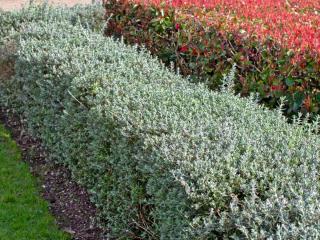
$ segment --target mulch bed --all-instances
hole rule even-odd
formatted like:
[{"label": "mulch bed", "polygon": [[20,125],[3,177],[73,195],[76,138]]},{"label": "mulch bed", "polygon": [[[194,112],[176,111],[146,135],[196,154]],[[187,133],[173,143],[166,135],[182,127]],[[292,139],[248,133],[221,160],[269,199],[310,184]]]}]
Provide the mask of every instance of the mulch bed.
[{"label": "mulch bed", "polygon": [[25,132],[23,121],[16,115],[9,113],[9,111],[0,107],[0,122],[4,123],[6,127],[10,130],[14,139],[21,148],[23,160],[27,162],[33,175],[36,176],[40,183],[42,196],[49,202],[51,212],[55,216],[57,223],[62,230],[71,234],[74,240],[103,240],[107,239],[103,230],[97,226],[97,224],[94,219],[96,219],[97,211],[94,205],[90,202],[89,195],[83,187],[72,181],[70,171],[64,166],[47,161],[45,153],[39,140],[33,138]]}]

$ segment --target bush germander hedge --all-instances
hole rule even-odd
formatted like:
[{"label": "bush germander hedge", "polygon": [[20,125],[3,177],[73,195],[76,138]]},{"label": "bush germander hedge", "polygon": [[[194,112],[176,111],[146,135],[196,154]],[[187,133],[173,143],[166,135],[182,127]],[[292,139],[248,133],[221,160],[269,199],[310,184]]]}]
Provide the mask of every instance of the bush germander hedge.
[{"label": "bush germander hedge", "polygon": [[110,232],[109,236],[125,239],[236,239],[319,239],[320,229],[319,154],[320,140],[315,134],[317,127],[308,123],[289,125],[280,113],[257,105],[252,99],[239,98],[228,91],[216,92],[208,90],[203,84],[192,84],[166,67],[145,50],[119,42],[85,28],[79,23],[71,24],[70,19],[66,17],[53,21],[44,19],[21,26],[20,31],[11,34],[6,39],[15,42],[17,49],[13,54],[15,61],[15,76],[1,83],[1,102],[23,114],[32,133],[41,139],[52,160],[65,164],[72,172],[74,178],[87,187],[101,212],[100,221]]}]

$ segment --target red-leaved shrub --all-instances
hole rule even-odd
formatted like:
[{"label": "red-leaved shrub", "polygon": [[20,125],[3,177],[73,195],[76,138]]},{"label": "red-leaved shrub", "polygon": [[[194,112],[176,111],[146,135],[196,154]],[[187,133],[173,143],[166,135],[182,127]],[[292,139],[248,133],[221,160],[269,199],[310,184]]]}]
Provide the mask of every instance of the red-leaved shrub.
[{"label": "red-leaved shrub", "polygon": [[155,0],[150,1],[138,0],[131,1],[125,0],[105,0],[106,15],[109,20],[106,35],[123,36],[127,43],[143,44],[154,54],[167,64],[174,62],[184,75],[190,75],[192,80],[206,82],[210,88],[214,89],[218,88],[222,75],[229,70],[232,64],[236,63],[238,71],[236,90],[245,96],[252,92],[259,92],[262,103],[270,107],[276,107],[280,97],[285,96],[287,100],[286,105],[286,113],[290,115],[299,111],[305,112],[318,113],[320,104],[320,25],[319,4],[315,1],[248,0],[238,1],[231,0],[185,1],[169,1],[165,3]]}]

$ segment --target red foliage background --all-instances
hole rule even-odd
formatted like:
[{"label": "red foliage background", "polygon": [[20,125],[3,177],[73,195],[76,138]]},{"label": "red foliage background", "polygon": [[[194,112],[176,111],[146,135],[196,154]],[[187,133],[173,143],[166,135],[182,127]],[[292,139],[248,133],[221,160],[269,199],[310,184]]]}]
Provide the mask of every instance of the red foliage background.
[{"label": "red foliage background", "polygon": [[195,6],[212,10],[217,10],[214,17],[206,16],[209,23],[217,25],[227,30],[241,30],[244,34],[253,35],[262,40],[271,37],[277,41],[282,46],[300,53],[306,50],[311,51],[318,55],[320,52],[320,0],[301,0],[297,1],[275,0],[183,0],[168,0],[164,1],[160,0],[134,0],[134,2],[146,5],[154,5],[158,6],[165,3],[168,6],[172,6],[176,8]]},{"label": "red foliage background", "polygon": [[286,96],[286,114],[291,115],[301,111],[320,114],[320,0],[315,0],[170,0],[104,0],[106,15],[110,17],[106,34],[118,37],[123,36],[127,44],[142,44],[169,66],[173,62],[180,70],[183,75],[190,76],[192,80],[204,82],[212,89],[219,88],[223,74],[227,73],[233,63],[237,65],[237,73],[236,92],[244,96],[258,92],[262,103],[271,108],[278,107],[279,97]]}]

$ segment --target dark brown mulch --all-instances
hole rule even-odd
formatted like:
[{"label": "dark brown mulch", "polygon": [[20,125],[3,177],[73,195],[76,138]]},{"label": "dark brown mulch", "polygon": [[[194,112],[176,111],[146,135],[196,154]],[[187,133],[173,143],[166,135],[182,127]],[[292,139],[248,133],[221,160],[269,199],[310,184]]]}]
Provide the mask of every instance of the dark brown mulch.
[{"label": "dark brown mulch", "polygon": [[70,233],[75,240],[102,240],[107,239],[104,235],[103,229],[99,228],[94,220],[97,214],[97,210],[89,200],[89,196],[85,189],[73,181],[71,179],[70,171],[63,166],[46,161],[45,153],[44,152],[39,141],[28,135],[24,129],[22,120],[16,115],[11,114],[6,110],[0,107],[0,122],[3,122],[7,128],[11,129],[12,136],[20,147],[22,151],[23,160],[29,163],[30,171],[41,181],[39,181],[42,187],[41,191],[42,195],[49,203],[51,212],[55,216],[57,223],[62,230]]}]

